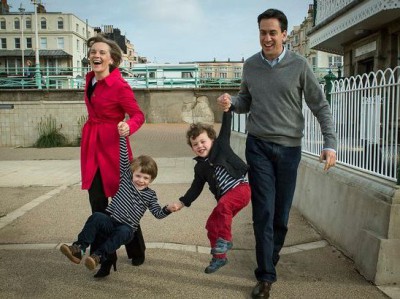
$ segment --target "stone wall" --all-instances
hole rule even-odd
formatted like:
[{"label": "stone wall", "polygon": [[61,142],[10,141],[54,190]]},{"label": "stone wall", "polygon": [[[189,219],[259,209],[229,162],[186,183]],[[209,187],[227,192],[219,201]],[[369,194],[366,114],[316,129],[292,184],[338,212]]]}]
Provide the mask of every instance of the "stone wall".
[{"label": "stone wall", "polygon": [[[19,146],[26,147],[32,146],[39,137],[38,126],[41,120],[50,117],[55,118],[60,130],[68,139],[71,143],[75,143],[80,134],[79,119],[87,115],[86,109],[83,99],[83,90],[2,90],[0,94],[0,146],[15,147]],[[235,95],[238,91],[237,89],[140,89],[134,90],[137,101],[146,116],[146,123],[183,123],[201,122],[212,123],[221,121],[222,113],[216,105],[216,98],[225,91]]]}]

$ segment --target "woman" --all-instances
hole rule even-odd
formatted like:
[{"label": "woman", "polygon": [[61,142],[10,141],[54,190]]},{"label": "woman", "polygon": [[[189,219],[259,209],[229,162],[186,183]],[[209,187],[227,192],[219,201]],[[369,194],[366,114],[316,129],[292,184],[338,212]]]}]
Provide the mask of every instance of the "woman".
[{"label": "woman", "polygon": [[[87,41],[89,59],[92,70],[86,75],[85,102],[88,112],[88,120],[82,129],[81,152],[81,163],[82,189],[88,190],[92,212],[104,212],[108,204],[108,197],[114,196],[118,189],[120,175],[119,170],[119,135],[127,137],[136,132],[144,122],[144,115],[137,103],[131,88],[122,77],[118,67],[122,60],[122,51],[114,41],[107,39],[101,35],[96,35]],[[143,263],[145,246],[140,227],[127,248],[128,257],[133,258],[132,263]],[[100,277],[108,275],[113,264],[115,271],[116,255],[104,264],[95,276]],[[129,142],[127,142],[128,147],[129,159],[132,160],[132,153]],[[125,115],[130,116],[126,121]]]}]

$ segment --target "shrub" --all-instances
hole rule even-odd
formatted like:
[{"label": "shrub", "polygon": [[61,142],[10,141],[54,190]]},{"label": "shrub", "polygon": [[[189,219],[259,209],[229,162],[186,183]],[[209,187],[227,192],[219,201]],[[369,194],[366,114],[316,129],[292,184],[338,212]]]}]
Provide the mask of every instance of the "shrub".
[{"label": "shrub", "polygon": [[57,127],[56,119],[50,115],[44,119],[42,117],[38,127],[39,137],[34,146],[40,148],[58,147],[67,145],[68,143],[67,138],[59,131],[63,128],[61,124],[60,127]]},{"label": "shrub", "polygon": [[77,147],[78,146],[80,146],[82,134],[82,130],[84,125],[88,119],[88,116],[86,115],[82,115],[78,118],[77,122],[78,128],[78,134],[76,142]]}]

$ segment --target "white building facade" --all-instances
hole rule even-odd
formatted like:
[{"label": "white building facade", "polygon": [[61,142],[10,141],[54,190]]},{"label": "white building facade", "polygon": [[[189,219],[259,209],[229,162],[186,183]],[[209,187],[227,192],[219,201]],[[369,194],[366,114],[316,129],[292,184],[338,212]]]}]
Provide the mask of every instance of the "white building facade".
[{"label": "white building facade", "polygon": [[[88,38],[94,35],[94,29],[84,21],[72,14],[68,13],[50,12],[37,12],[39,59],[43,75],[50,74],[65,74],[76,76],[77,72],[85,61],[87,54],[86,42]],[[11,12],[0,14],[0,72],[9,75],[25,75],[29,73],[29,66],[36,64],[35,57],[36,46],[35,27],[35,12],[26,12],[22,13]]]},{"label": "white building facade", "polygon": [[341,69],[343,65],[343,56],[337,54],[320,51],[311,48],[308,33],[313,27],[313,13],[314,9],[313,5],[309,5],[309,8],[307,16],[304,20],[301,25],[295,26],[288,36],[287,47],[293,51],[296,52],[302,56],[306,57],[309,63],[312,67],[315,74],[318,80],[322,81],[324,76],[328,74],[330,69],[336,76],[341,76]]},{"label": "white building facade", "polygon": [[375,72],[389,68],[394,68],[400,64],[400,0],[315,0],[316,7],[313,28],[309,31],[310,46],[314,49],[339,54],[344,56],[344,74],[348,76],[361,75],[366,73]]}]

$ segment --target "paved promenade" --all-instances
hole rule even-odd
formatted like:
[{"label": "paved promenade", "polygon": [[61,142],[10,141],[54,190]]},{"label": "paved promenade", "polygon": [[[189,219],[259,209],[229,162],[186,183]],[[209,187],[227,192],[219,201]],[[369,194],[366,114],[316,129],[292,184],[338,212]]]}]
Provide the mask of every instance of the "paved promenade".
[{"label": "paved promenade", "polygon": [[[231,298],[248,298],[255,283],[253,272],[256,265],[250,205],[235,218],[233,226],[234,246],[228,255],[229,263],[214,274],[204,274],[204,268],[208,265],[211,255],[204,224],[215,203],[207,187],[193,205],[162,220],[156,219],[147,212],[141,223],[147,247],[145,263],[139,267],[132,266],[127,258],[124,247],[119,249],[117,271],[100,281],[93,278],[93,273],[82,265],[71,264],[58,250],[60,244],[74,241],[90,212],[86,191],[80,190],[79,147],[46,149],[22,148],[0,148],[0,298]],[[273,286],[270,298],[328,298],[400,298],[398,289],[390,287],[380,289],[366,281],[355,269],[354,264],[320,236],[294,208],[290,217],[288,236],[277,268],[278,280]],[[162,205],[175,201],[188,189],[193,176],[193,166],[192,153],[185,140],[186,124],[146,124],[131,140],[134,155],[148,154],[156,158],[159,166],[159,176],[152,185]]]}]

